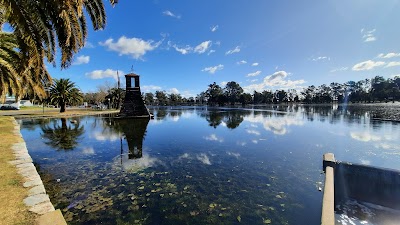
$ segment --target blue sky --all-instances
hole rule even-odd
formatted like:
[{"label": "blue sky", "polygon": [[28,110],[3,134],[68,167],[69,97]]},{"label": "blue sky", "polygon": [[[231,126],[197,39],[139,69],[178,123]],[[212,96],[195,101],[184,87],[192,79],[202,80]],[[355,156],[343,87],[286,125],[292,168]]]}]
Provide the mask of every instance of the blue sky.
[{"label": "blue sky", "polygon": [[236,81],[248,92],[291,88],[300,89],[305,86],[336,82],[356,81],[378,75],[389,77],[400,75],[400,0],[305,0],[301,1],[277,0],[220,0],[216,1],[172,0],[121,0],[113,9],[106,0],[107,26],[103,31],[94,31],[90,29],[86,47],[76,54],[73,65],[63,71],[58,67],[47,66],[53,78],[70,78],[85,92],[96,91],[97,86],[107,83],[112,84],[116,83],[116,73],[118,69],[121,78],[133,68],[135,73],[141,75],[141,89],[145,92],[153,92],[161,90],[180,94],[185,97],[193,96],[207,89],[208,84],[215,82],[221,86],[230,81]]}]

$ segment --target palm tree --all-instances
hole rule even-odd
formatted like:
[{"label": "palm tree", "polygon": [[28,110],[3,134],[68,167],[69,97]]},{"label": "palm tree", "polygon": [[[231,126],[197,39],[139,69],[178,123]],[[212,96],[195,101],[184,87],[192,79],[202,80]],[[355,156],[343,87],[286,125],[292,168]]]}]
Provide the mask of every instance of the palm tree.
[{"label": "palm tree", "polygon": [[78,122],[72,125],[67,125],[67,121],[65,118],[61,118],[61,126],[55,119],[53,122],[52,127],[48,124],[42,124],[40,125],[43,132],[41,136],[45,139],[45,143],[51,147],[57,150],[72,150],[78,145],[79,141],[78,139],[81,137],[84,132],[84,126],[80,125],[78,119]]},{"label": "palm tree", "polygon": [[18,66],[19,61],[20,63],[20,58],[19,54],[15,50],[18,46],[15,39],[14,35],[10,33],[0,32],[0,95],[2,100],[6,95],[8,93],[12,94],[16,92],[20,89],[20,83],[18,79],[18,73],[16,69]]},{"label": "palm tree", "polygon": [[[14,94],[18,98],[25,95],[27,93],[35,93],[39,97],[44,97],[45,95],[44,91],[43,84],[51,79],[47,71],[42,69],[36,68],[34,64],[27,66],[24,63],[23,56],[21,52],[17,51],[18,45],[15,35],[13,33],[3,32],[0,31],[0,98],[2,99],[8,94]],[[40,77],[34,75],[36,70],[44,77]]]},{"label": "palm tree", "polygon": [[[1,68],[1,82],[2,91],[20,89],[16,80],[17,77],[22,84],[28,82],[32,84],[37,84],[29,87],[25,92],[33,92],[40,97],[45,97],[44,86],[52,81],[44,63],[44,58],[55,66],[55,55],[57,47],[61,50],[61,67],[66,68],[72,63],[73,57],[84,45],[87,37],[87,24],[84,10],[90,19],[95,30],[104,29],[106,22],[106,18],[104,6],[102,0],[79,0],[71,1],[49,0],[0,0],[0,28],[4,23],[8,23],[13,29],[14,40],[11,43],[17,47],[11,48],[19,54],[19,62],[15,64],[13,56],[6,53],[0,50],[0,64],[6,66]],[[109,0],[112,5],[116,4],[118,0]],[[27,76],[19,77],[22,73]]]},{"label": "palm tree", "polygon": [[54,104],[56,104],[60,106],[60,113],[66,112],[65,111],[67,103],[68,104],[76,104],[82,101],[83,99],[83,95],[75,85],[75,83],[70,81],[69,79],[55,79],[55,80],[53,84],[50,88],[50,102]]}]

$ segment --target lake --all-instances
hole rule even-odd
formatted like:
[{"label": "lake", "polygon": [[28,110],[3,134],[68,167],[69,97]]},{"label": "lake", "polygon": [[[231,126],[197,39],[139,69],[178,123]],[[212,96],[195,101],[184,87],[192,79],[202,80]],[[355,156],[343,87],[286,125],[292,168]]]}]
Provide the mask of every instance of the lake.
[{"label": "lake", "polygon": [[31,156],[41,176],[51,200],[55,207],[60,209],[69,224],[265,224],[320,224],[322,193],[318,188],[323,187],[322,154],[332,152],[338,160],[389,168],[400,169],[400,123],[371,120],[371,112],[353,107],[323,106],[262,106],[246,109],[236,108],[168,107],[149,109],[155,116],[155,120],[116,119],[114,115],[89,116],[64,119],[57,118],[45,119],[20,119],[21,131]]}]

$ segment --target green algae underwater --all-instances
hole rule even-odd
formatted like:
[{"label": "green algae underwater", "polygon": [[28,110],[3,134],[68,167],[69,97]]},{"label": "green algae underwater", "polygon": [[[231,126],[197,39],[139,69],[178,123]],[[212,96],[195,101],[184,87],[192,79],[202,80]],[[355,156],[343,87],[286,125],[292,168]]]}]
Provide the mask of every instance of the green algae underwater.
[{"label": "green algae underwater", "polygon": [[[322,154],[328,151],[343,159],[363,160],[376,165],[394,165],[400,155],[396,154],[382,154],[382,149],[389,153],[399,153],[397,149],[379,148],[379,142],[374,144],[364,141],[366,135],[387,137],[400,134],[398,125],[383,122],[374,124],[367,118],[356,120],[357,116],[321,112],[310,115],[303,109],[285,109],[276,111],[268,109],[229,109],[223,108],[209,109],[202,107],[168,107],[151,109],[155,120],[139,120],[117,119],[112,115],[78,117],[69,119],[20,120],[23,136],[44,183],[54,207],[61,209],[68,224],[318,224],[320,220],[322,193],[317,190],[323,183],[322,164]],[[384,145],[395,146],[399,140],[388,137]],[[358,149],[369,146],[366,154]]]}]

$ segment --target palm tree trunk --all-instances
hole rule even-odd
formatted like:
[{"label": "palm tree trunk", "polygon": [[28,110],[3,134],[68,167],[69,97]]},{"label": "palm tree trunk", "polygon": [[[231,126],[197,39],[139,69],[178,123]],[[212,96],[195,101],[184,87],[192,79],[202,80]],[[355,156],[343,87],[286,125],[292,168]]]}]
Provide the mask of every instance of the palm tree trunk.
[{"label": "palm tree trunk", "polygon": [[66,111],[66,103],[65,102],[61,102],[60,107],[60,113],[62,113]]}]

